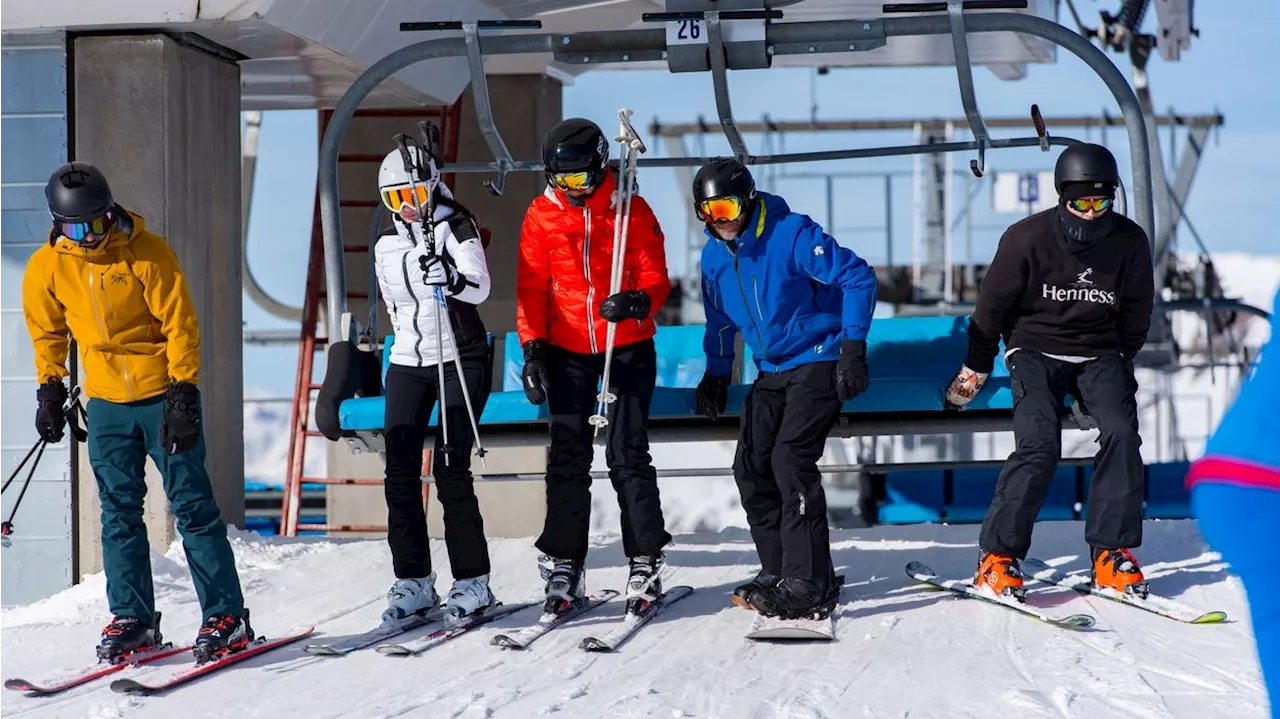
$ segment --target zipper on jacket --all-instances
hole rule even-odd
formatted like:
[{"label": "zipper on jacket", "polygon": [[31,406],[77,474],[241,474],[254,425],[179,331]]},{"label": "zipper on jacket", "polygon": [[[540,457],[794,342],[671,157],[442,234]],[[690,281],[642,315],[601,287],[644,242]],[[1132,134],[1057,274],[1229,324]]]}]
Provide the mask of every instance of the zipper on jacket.
[{"label": "zipper on jacket", "polygon": [[422,335],[418,319],[421,304],[412,287],[408,264],[410,255],[417,244],[413,237],[412,225],[408,227],[411,245],[402,256],[402,268],[406,289],[413,300],[414,306],[412,317],[412,322],[416,337],[414,344],[414,349],[418,367],[423,367],[423,358],[421,350]]},{"label": "zipper on jacket", "polygon": [[584,273],[587,284],[586,317],[587,323],[587,330],[592,354],[598,353],[597,343],[595,338],[593,309],[594,301],[594,288],[592,284],[589,260],[590,244],[590,207],[584,207],[584,247],[583,251]]},{"label": "zipper on jacket", "polygon": [[762,357],[767,360],[768,356],[768,349],[762,332],[755,316],[750,311],[750,302],[745,291],[739,266],[739,256],[734,252],[734,266],[735,274],[745,307],[760,341]]},{"label": "zipper on jacket", "polygon": [[[101,342],[105,344],[110,343],[110,336],[106,329],[105,320],[97,297],[93,279],[94,275],[93,266],[85,260],[88,289],[95,321],[99,330]],[[124,357],[115,355],[119,363],[126,390],[131,401],[137,401],[137,395],[134,389],[129,375]]]}]

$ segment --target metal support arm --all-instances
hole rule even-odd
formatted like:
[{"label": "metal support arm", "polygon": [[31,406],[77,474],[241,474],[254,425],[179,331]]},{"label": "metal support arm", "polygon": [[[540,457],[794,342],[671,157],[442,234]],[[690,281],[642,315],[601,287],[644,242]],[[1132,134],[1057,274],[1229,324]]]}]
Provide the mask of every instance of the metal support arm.
[{"label": "metal support arm", "polygon": [[959,89],[964,112],[977,146],[977,159],[970,159],[969,168],[976,178],[982,178],[985,170],[985,152],[988,146],[989,136],[985,123],[978,108],[968,45],[962,0],[947,0],[947,8],[953,44]]},{"label": "metal support arm", "polygon": [[734,120],[728,88],[726,62],[723,41],[723,29],[718,11],[708,11],[705,17],[707,27],[709,59],[711,70],[716,107],[719,120],[736,158],[744,162],[748,155],[745,142]]},{"label": "metal support arm", "polygon": [[[399,70],[425,60],[468,55],[466,38],[454,37],[420,42],[398,49],[372,65],[354,81],[335,108],[321,143],[318,178],[327,285],[328,321],[333,324],[330,336],[339,336],[337,324],[346,308],[346,284],[338,199],[338,156],[340,143],[358,107],[374,88]],[[965,18],[966,33],[1011,32],[1033,35],[1054,42],[1082,59],[1105,83],[1123,112],[1130,145],[1135,219],[1151,238],[1155,238],[1151,159],[1147,128],[1133,90],[1109,57],[1082,36],[1050,20],[1025,14],[994,12],[973,14]],[[580,53],[583,57],[620,58],[620,53],[665,51],[665,33],[661,29],[547,34],[517,34],[486,39],[484,54]],[[800,54],[806,50],[791,43],[816,42],[832,37],[864,37],[869,33],[899,36],[952,34],[951,18],[925,15],[864,20],[847,20],[789,23],[768,26],[765,38],[776,54]],[[509,164],[509,171],[542,169],[540,162],[513,162],[494,152],[500,170],[505,159]],[[771,161],[796,161],[806,154],[774,156]],[[938,152],[939,146],[924,146],[913,151],[924,154]],[[670,158],[694,165],[702,158]],[[454,165],[454,172],[475,171]],[[477,85],[477,108],[483,94]],[[1031,138],[1031,145],[1039,145],[1039,138]],[[877,156],[872,153],[848,156]]]},{"label": "metal support arm", "polygon": [[490,151],[496,159],[498,167],[497,177],[484,183],[491,194],[498,196],[502,194],[505,184],[505,179],[513,164],[513,158],[498,130],[493,116],[482,54],[479,42],[478,27],[476,23],[463,23],[463,29],[478,124]]}]

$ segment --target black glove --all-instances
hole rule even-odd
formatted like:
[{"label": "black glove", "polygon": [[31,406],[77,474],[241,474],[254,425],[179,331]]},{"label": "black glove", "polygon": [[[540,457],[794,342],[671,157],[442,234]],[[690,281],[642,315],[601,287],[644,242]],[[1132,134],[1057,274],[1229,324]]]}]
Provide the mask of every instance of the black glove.
[{"label": "black glove", "polygon": [[199,440],[201,417],[199,402],[199,389],[193,384],[185,382],[172,382],[166,391],[166,406],[161,425],[161,433],[164,450],[169,455],[180,454],[193,448]]},{"label": "black glove", "polygon": [[636,290],[617,292],[605,299],[599,307],[599,315],[607,321],[616,323],[629,319],[641,320],[647,318],[651,309],[652,301],[646,292]]},{"label": "black glove", "polygon": [[37,390],[38,405],[35,424],[38,434],[42,440],[48,443],[55,444],[63,440],[66,421],[64,406],[68,397],[67,390],[61,381],[51,379],[41,385]]},{"label": "black glove", "polygon": [[727,406],[727,390],[730,383],[730,376],[716,376],[706,372],[696,390],[696,397],[695,401],[697,412],[715,421]]},{"label": "black glove", "polygon": [[542,340],[536,339],[528,342],[523,345],[525,361],[522,375],[524,391],[529,402],[538,406],[547,400],[548,373],[546,359],[546,345]]},{"label": "black glove", "polygon": [[840,347],[840,356],[836,369],[836,381],[838,398],[842,403],[852,399],[863,393],[867,388],[870,380],[866,360],[866,342],[862,340],[842,340]]},{"label": "black glove", "polygon": [[424,274],[424,283],[430,286],[441,286],[449,296],[455,296],[465,289],[467,282],[465,277],[457,269],[456,265],[451,257],[446,253],[420,257],[420,265]]}]

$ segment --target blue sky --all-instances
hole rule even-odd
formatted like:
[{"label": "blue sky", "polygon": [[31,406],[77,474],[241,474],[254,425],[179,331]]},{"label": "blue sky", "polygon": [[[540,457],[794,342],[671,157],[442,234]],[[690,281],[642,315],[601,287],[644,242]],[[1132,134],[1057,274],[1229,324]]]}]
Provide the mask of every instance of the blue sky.
[{"label": "blue sky", "polygon": [[[1211,251],[1280,254],[1274,208],[1280,152],[1280,82],[1276,82],[1272,30],[1280,24],[1280,2],[1196,3],[1196,25],[1202,32],[1178,63],[1153,57],[1149,69],[1156,108],[1187,114],[1224,113],[1226,124],[1211,136],[1185,212]],[[314,111],[265,113],[249,238],[249,262],[268,292],[282,300],[300,304],[304,286],[315,188],[317,121]],[[714,125],[715,111],[709,73],[674,75],[666,72],[594,71],[563,88],[564,114],[591,118],[612,134],[619,107],[630,107],[653,156],[663,155],[658,143],[646,133],[649,121],[692,122],[701,114]],[[896,69],[834,70],[814,82],[819,119],[963,117],[953,68]],[[1025,80],[1005,83],[981,67],[974,72],[979,106],[984,115],[1025,117],[1032,102],[1047,116],[1120,113],[1104,84],[1072,54],[1061,50],[1054,65],[1031,65]],[[809,118],[812,68],[730,72],[730,93],[738,120]],[[885,257],[884,210],[883,179],[836,179],[833,236],[875,264]],[[640,187],[667,231],[669,263],[674,274],[684,272],[686,187],[678,187],[670,170],[643,169]],[[281,396],[292,393],[297,357],[297,346],[273,348],[245,347],[245,384]],[[910,132],[787,134],[786,152],[913,143]],[[990,257],[1001,230],[1017,216],[994,213],[985,187],[974,203],[973,255],[979,263]],[[895,178],[893,212],[895,265],[911,260],[911,178]],[[825,190],[821,180],[779,180],[777,190],[797,209],[827,225]],[[910,157],[780,166],[777,173],[911,171]],[[1057,149],[1045,154],[1035,149],[994,151],[987,155],[988,170],[1051,170]],[[245,297],[245,329],[298,329],[296,324],[269,317]],[[1129,176],[1127,140],[1122,128],[1113,128],[1104,138]],[[728,146],[720,134],[705,138],[706,154],[727,154]],[[1050,128],[1050,133],[1101,142],[1100,133]],[[1088,24],[1094,24],[1098,3],[1077,3]],[[762,136],[747,135],[750,151],[764,153]],[[994,130],[995,137],[1028,136],[1029,131]],[[1127,57],[1111,54],[1112,60],[1129,76]],[[1181,231],[1179,249],[1193,250],[1189,233]],[[1161,132],[1167,163],[1171,163],[1169,135]],[[965,168],[969,154],[956,156],[956,169]],[[1151,10],[1145,24],[1153,28],[1157,14]],[[963,258],[963,235],[957,236],[959,258]],[[689,140],[689,153],[701,151]]]}]

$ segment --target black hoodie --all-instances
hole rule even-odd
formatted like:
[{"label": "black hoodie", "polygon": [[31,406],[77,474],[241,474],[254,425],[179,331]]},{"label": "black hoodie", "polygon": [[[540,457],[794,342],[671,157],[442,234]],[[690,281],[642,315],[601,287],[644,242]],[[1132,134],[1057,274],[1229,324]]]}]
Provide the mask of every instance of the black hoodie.
[{"label": "black hoodie", "polygon": [[1088,223],[1068,214],[1065,208],[1055,207],[1019,221],[1005,232],[980,287],[979,297],[970,321],[967,366],[977,372],[991,372],[1001,336],[1007,348],[1027,349],[1049,354],[1094,357],[1118,352],[1131,359],[1146,341],[1154,302],[1153,270],[1147,235],[1135,222],[1113,211]]}]

